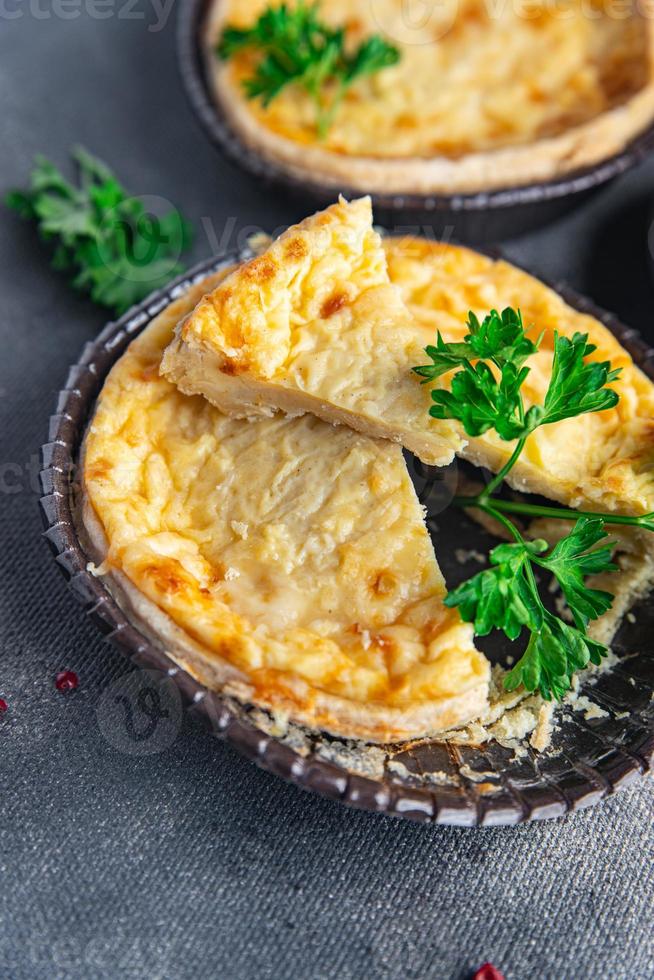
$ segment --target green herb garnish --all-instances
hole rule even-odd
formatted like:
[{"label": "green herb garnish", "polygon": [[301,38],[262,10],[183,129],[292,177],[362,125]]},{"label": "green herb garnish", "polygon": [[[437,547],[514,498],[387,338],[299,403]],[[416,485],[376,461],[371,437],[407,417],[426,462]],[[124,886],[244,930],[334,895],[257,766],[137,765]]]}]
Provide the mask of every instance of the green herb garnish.
[{"label": "green herb garnish", "polygon": [[378,35],[372,35],[351,52],[346,49],[345,28],[331,28],[319,19],[318,4],[299,3],[291,9],[287,4],[267,8],[251,28],[245,29],[226,27],[217,48],[217,55],[225,61],[244,49],[251,49],[261,56],[253,75],[244,82],[244,89],[249,99],[260,98],[265,107],[289,84],[300,85],[315,105],[317,130],[320,138],[325,138],[345,94],[356,80],[398,63],[400,56],[398,49]]},{"label": "green herb garnish", "polygon": [[89,294],[93,301],[120,314],[184,270],[178,258],[190,246],[191,228],[174,208],[160,216],[151,213],[142,200],[129,196],[106,165],[79,147],[72,154],[79,168],[79,186],[72,185],[51,162],[41,155],[36,158],[28,190],[15,190],[6,195],[5,204],[25,218],[36,221],[41,239],[54,244],[53,267],[71,276],[74,288]]},{"label": "green herb garnish", "polygon": [[[586,586],[586,577],[617,569],[611,559],[612,546],[606,540],[605,524],[624,524],[654,531],[654,513],[636,517],[585,512],[498,499],[493,494],[519,459],[529,435],[539,427],[573,417],[616,407],[620,396],[608,386],[620,376],[608,363],[585,360],[596,348],[588,343],[588,335],[576,334],[570,339],[555,334],[551,376],[544,403],[525,409],[521,388],[531,370],[524,363],[538,350],[540,339],[533,341],[526,335],[520,312],[507,307],[501,314],[494,310],[481,322],[470,312],[463,343],[446,343],[439,332],[436,344],[425,349],[431,363],[412,369],[427,383],[455,369],[448,390],[433,389],[430,413],[435,418],[460,420],[467,434],[476,437],[492,429],[505,441],[518,440],[511,458],[478,496],[454,498],[457,506],[478,508],[501,522],[515,542],[498,546],[490,552],[490,566],[448,593],[446,605],[459,608],[463,620],[473,623],[476,635],[484,636],[496,628],[515,641],[525,629],[530,634],[526,651],[504,680],[507,691],[522,685],[529,691],[539,691],[545,699],[561,698],[569,688],[573,674],[591,662],[597,665],[608,649],[587,635],[588,624],[611,608],[612,594]],[[531,517],[553,517],[576,522],[570,533],[549,550],[545,540],[526,541],[507,513],[516,513]],[[547,610],[542,601],[535,572],[540,567],[556,578],[575,623],[571,625]]]}]

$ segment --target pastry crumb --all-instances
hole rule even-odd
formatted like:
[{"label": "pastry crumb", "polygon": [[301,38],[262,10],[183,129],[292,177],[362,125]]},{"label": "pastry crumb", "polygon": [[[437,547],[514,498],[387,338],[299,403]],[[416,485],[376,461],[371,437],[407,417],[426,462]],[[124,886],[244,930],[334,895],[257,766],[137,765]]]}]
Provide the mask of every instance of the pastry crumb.
[{"label": "pastry crumb", "polygon": [[499,741],[506,740],[515,740],[520,741],[533,732],[538,723],[540,707],[536,705],[536,701],[540,701],[540,698],[530,698],[521,705],[507,712],[489,728],[489,733]]},{"label": "pastry crumb", "polygon": [[455,551],[455,557],[458,564],[465,564],[472,560],[480,564],[485,564],[487,560],[487,556],[475,549],[469,549],[457,548]]},{"label": "pastry crumb", "polygon": [[572,703],[573,711],[584,711],[583,718],[587,720],[610,717],[609,712],[605,710],[595,703],[590,700],[587,696],[582,695],[577,697]]},{"label": "pastry crumb", "polygon": [[495,771],[480,771],[473,769],[467,764],[462,764],[459,768],[460,774],[469,780],[481,786],[491,787],[491,791],[498,790],[502,788],[497,782],[498,776]]},{"label": "pastry crumb", "polygon": [[430,772],[423,774],[423,779],[427,782],[436,786],[459,785],[460,781],[455,775],[447,773],[441,770]]},{"label": "pastry crumb", "polygon": [[101,577],[107,574],[110,570],[110,565],[109,561],[105,559],[100,565],[96,565],[93,561],[89,561],[86,566],[86,570],[94,577]]},{"label": "pastry crumb", "polygon": [[554,709],[554,702],[544,702],[539,709],[536,727],[532,733],[530,739],[530,744],[536,751],[542,752],[550,746],[554,727],[553,721]]},{"label": "pastry crumb", "polygon": [[249,236],[247,240],[248,247],[256,254],[260,254],[266,250],[271,244],[273,240],[272,236],[262,231],[260,231]]},{"label": "pastry crumb", "polygon": [[391,773],[403,779],[409,779],[412,775],[406,766],[402,762],[391,759],[386,762],[386,769]]},{"label": "pastry crumb", "polygon": [[318,757],[335,764],[348,771],[379,780],[383,779],[386,754],[383,749],[369,744],[353,743],[348,744],[337,741],[321,742],[314,748],[314,754]]}]

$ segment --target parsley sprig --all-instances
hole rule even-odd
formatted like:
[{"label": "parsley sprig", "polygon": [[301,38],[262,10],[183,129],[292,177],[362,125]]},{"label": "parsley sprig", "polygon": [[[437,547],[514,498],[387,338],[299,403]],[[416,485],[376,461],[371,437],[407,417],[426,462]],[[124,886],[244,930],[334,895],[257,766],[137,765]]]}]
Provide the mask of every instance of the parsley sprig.
[{"label": "parsley sprig", "polygon": [[93,301],[121,314],[183,270],[178,258],[190,246],[191,228],[174,208],[160,216],[150,213],[141,199],[128,195],[107,166],[80,147],[71,153],[79,168],[79,186],[70,183],[54,165],[43,156],[37,156],[28,189],[10,191],[4,203],[25,218],[35,221],[42,240],[54,244],[53,267],[71,276],[74,288],[89,294]]},{"label": "parsley sprig", "polygon": [[[516,543],[499,545],[489,554],[491,566],[449,593],[445,601],[449,607],[458,606],[463,619],[473,623],[477,635],[485,636],[493,629],[501,629],[511,640],[517,640],[524,627],[531,632],[526,653],[506,678],[505,685],[511,691],[521,683],[529,690],[539,690],[545,699],[560,698],[570,687],[572,675],[590,662],[598,664],[607,649],[586,635],[587,624],[610,608],[613,596],[608,592],[587,587],[585,576],[617,569],[611,559],[611,546],[591,550],[596,543],[606,537],[602,519],[581,518],[567,537],[558,542],[547,556],[547,542],[541,540],[525,541],[512,524]],[[556,577],[575,620],[574,627],[550,613],[543,604],[533,566],[540,566]]]},{"label": "parsley sprig", "polygon": [[331,28],[319,19],[318,3],[310,5],[300,2],[291,9],[286,3],[265,10],[252,27],[245,29],[229,26],[225,28],[217,48],[217,55],[225,61],[246,49],[254,50],[260,57],[252,76],[244,81],[245,94],[251,99],[260,98],[265,107],[289,84],[299,85],[310,97],[315,107],[317,128],[320,139],[325,138],[346,92],[359,79],[396,64],[400,56],[398,49],[378,35],[372,35],[351,51],[346,48],[345,28]]},{"label": "parsley sprig", "polygon": [[[523,439],[538,427],[589,412],[602,411],[615,406],[618,401],[617,392],[605,386],[618,378],[621,369],[612,370],[609,362],[586,362],[585,358],[596,350],[585,335],[576,332],[572,339],[554,334],[554,354],[550,383],[542,406],[535,405],[524,411],[521,389],[530,371],[523,363],[539,349],[541,337],[535,343],[526,336],[520,312],[507,307],[500,315],[495,309],[481,322],[470,312],[467,325],[470,331],[463,343],[446,344],[439,332],[436,347],[425,348],[433,364],[414,368],[415,372],[429,382],[455,367],[463,369],[452,378],[450,390],[433,390],[430,414],[438,419],[459,419],[470,436],[478,436],[493,428],[504,440]],[[497,369],[494,373],[487,360]]]},{"label": "parsley sprig", "polygon": [[[533,341],[526,334],[520,312],[508,307],[501,314],[494,309],[481,321],[471,312],[467,324],[469,332],[461,343],[447,343],[439,332],[435,345],[425,348],[431,363],[413,369],[427,384],[454,370],[448,389],[434,388],[430,413],[434,418],[459,420],[469,436],[477,437],[492,429],[504,440],[517,442],[507,463],[478,496],[454,498],[458,506],[479,508],[504,525],[514,542],[499,545],[490,552],[490,566],[448,593],[446,605],[459,608],[463,620],[473,623],[476,635],[484,636],[497,628],[514,641],[527,629],[529,636],[526,651],[504,680],[508,691],[522,684],[528,691],[539,691],[545,699],[561,698],[569,688],[573,674],[590,663],[599,664],[607,648],[589,637],[586,627],[611,607],[612,593],[587,586],[586,577],[616,570],[604,525],[625,524],[654,532],[654,513],[637,517],[586,512],[499,499],[493,495],[522,454],[528,436],[539,427],[570,418],[615,407],[620,397],[609,385],[619,377],[620,369],[612,369],[610,363],[586,360],[596,349],[584,334],[576,333],[570,338],[555,334],[551,376],[543,404],[525,407],[521,389],[530,371],[525,362],[538,351],[542,336]],[[544,540],[526,541],[518,528],[506,515],[511,513],[576,521],[571,532],[550,549]],[[536,572],[539,568],[555,576],[572,616],[574,626],[548,611],[541,598]]]}]

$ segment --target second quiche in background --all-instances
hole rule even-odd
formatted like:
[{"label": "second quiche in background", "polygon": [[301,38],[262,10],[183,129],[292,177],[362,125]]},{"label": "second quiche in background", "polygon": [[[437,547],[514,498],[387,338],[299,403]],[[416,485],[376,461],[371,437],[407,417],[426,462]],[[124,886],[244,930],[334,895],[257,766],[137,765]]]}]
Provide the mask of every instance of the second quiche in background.
[{"label": "second quiche in background", "polygon": [[573,0],[494,4],[486,0],[447,0],[433,5],[416,0],[326,0],[316,4],[293,0],[214,0],[204,38],[206,68],[216,100],[242,144],[296,179],[363,192],[401,194],[441,194],[466,193],[548,181],[612,157],[645,129],[654,119],[654,33],[649,12],[634,0],[621,5],[618,16],[607,3]]}]

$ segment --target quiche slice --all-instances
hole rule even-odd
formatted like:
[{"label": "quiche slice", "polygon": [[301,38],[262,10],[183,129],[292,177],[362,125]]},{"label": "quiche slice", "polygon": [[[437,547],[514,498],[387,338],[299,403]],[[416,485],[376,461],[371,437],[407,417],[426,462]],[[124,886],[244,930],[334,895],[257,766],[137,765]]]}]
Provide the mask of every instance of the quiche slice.
[{"label": "quiche slice", "polygon": [[382,240],[373,228],[370,198],[350,202],[341,201],[284,232],[264,253],[243,264],[204,297],[179,326],[163,358],[162,373],[186,394],[202,394],[221,410],[238,417],[270,416],[278,409],[295,416],[308,411],[330,422],[344,423],[365,434],[399,442],[429,464],[447,464],[466,442],[456,424],[434,420],[429,417],[430,393],[410,370],[423,359],[424,333],[403,304],[399,289],[390,283]]},{"label": "quiche slice", "polygon": [[171,658],[203,684],[316,729],[373,742],[388,742],[433,734],[476,718],[488,704],[489,664],[473,645],[472,627],[443,605],[445,587],[400,448],[388,441],[371,439],[345,426],[334,427],[309,414],[294,419],[283,415],[249,421],[227,417],[203,398],[186,396],[159,374],[161,357],[176,325],[218,281],[214,278],[201,283],[159,315],[116,364],[105,383],[85,438],[82,457],[81,521],[90,556],[133,622],[165,648]]}]

